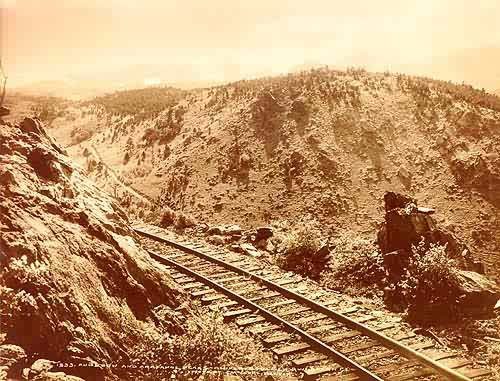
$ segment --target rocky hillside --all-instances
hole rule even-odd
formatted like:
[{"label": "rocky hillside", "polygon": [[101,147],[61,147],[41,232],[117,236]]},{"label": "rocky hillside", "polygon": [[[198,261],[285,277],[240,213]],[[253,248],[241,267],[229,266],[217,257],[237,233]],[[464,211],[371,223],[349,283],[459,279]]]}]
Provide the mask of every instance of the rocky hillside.
[{"label": "rocky hillside", "polygon": [[[136,346],[145,346],[166,330],[173,333],[180,326],[173,310],[182,300],[182,296],[168,277],[137,243],[124,212],[113,199],[88,180],[58,145],[47,135],[39,120],[27,118],[18,125],[0,123],[0,370],[0,380],[9,377],[20,380],[22,372],[29,379],[77,379],[58,372],[62,371],[87,379],[122,379],[119,367],[113,370],[91,366],[110,364],[127,364]],[[71,364],[74,368],[63,368],[64,363]]]},{"label": "rocky hillside", "polygon": [[[100,184],[116,191],[116,182],[108,174],[105,163],[129,186],[162,206],[184,211],[207,223],[232,222],[247,226],[283,219],[295,220],[309,213],[333,234],[343,231],[373,237],[383,214],[382,196],[386,190],[402,192],[420,200],[421,205],[436,208],[437,221],[462,238],[493,270],[500,259],[500,190],[500,98],[467,86],[402,75],[368,73],[362,70],[335,71],[327,69],[316,69],[308,72],[258,80],[236,82],[225,86],[182,92],[166,89],[139,93],[123,92],[107,98],[103,97],[68,111],[66,116],[54,119],[50,133],[67,146],[71,156],[77,159]],[[157,108],[160,95],[165,100],[161,109]]]}]

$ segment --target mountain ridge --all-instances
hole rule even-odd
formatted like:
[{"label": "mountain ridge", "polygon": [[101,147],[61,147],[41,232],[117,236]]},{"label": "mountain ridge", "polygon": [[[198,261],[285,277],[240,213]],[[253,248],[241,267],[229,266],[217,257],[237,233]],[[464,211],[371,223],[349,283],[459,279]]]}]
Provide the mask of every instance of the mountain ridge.
[{"label": "mountain ridge", "polygon": [[[92,163],[93,158],[84,155],[90,143],[98,149],[106,163],[119,172],[132,186],[157,201],[157,205],[184,211],[207,223],[232,222],[254,226],[278,219],[298,219],[311,213],[332,235],[344,230],[367,236],[373,235],[382,214],[381,198],[387,189],[408,193],[428,206],[437,208],[437,217],[459,235],[489,263],[499,253],[500,239],[492,232],[499,231],[499,158],[500,98],[469,86],[399,74],[371,73],[356,69],[341,71],[323,68],[294,74],[237,82],[222,86],[186,92],[179,100],[149,113],[130,113],[123,101],[121,110],[108,108],[98,99],[74,111],[76,124],[69,123],[62,118],[56,119],[50,132],[67,146],[72,156],[89,169],[91,175],[106,186],[106,178]],[[132,97],[133,107],[157,103]],[[87,131],[84,139],[76,139],[78,129]],[[116,94],[126,100],[132,93]]]}]

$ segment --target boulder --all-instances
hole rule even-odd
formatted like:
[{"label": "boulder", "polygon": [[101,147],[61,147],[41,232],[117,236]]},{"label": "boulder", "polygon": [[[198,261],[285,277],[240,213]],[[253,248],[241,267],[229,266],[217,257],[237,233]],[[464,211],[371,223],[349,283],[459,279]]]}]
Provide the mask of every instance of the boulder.
[{"label": "boulder", "polygon": [[[427,291],[413,299],[408,307],[408,314],[411,320],[415,320],[426,324],[430,323],[455,321],[462,318],[483,318],[492,316],[495,310],[495,306],[500,297],[500,291],[496,284],[482,275],[472,271],[458,270],[455,274],[455,278],[452,282],[445,286],[434,289],[431,295]],[[402,285],[403,291],[395,292],[395,288],[385,296],[392,298],[391,305],[400,300],[404,306],[404,292],[405,286]]]},{"label": "boulder", "polygon": [[426,213],[420,213],[414,203],[410,202],[403,207],[399,206],[391,209],[386,203],[386,208],[385,221],[383,229],[383,233],[379,236],[379,246],[382,252],[385,253],[401,250],[411,250],[411,246],[418,244],[422,237],[427,233],[435,229],[435,221]]},{"label": "boulder", "polygon": [[219,235],[219,236],[223,234],[222,229],[220,226],[211,226],[206,232],[207,235]]},{"label": "boulder", "polygon": [[391,278],[398,279],[405,272],[408,265],[409,259],[409,252],[402,250],[398,250],[383,254],[383,261],[384,267],[388,273]]},{"label": "boulder", "polygon": [[0,117],[6,116],[10,114],[10,109],[4,106],[0,106]]},{"label": "boulder", "polygon": [[386,212],[393,209],[398,208],[403,208],[410,203],[417,204],[416,200],[407,196],[402,195],[398,193],[392,192],[386,192],[384,196],[384,200],[385,208]]},{"label": "boulder", "polygon": [[274,247],[270,241],[266,239],[262,239],[258,241],[256,241],[254,242],[254,246],[259,249],[262,250],[268,251],[270,252]]},{"label": "boulder", "polygon": [[479,315],[488,313],[494,310],[496,304],[500,298],[500,291],[494,282],[482,275],[478,273],[470,271],[459,271],[457,275],[458,277],[458,284],[461,294],[458,301],[460,310],[469,315]]},{"label": "boulder", "polygon": [[206,232],[207,235],[228,236],[236,236],[240,237],[242,234],[242,230],[240,226],[236,225],[232,224],[234,225],[223,225],[213,226],[209,228]]},{"label": "boulder", "polygon": [[226,237],[219,235],[214,235],[209,237],[208,237],[207,241],[210,243],[217,245],[226,245],[224,244],[228,243],[227,237]]},{"label": "boulder", "polygon": [[9,368],[18,364],[22,363],[26,360],[27,356],[23,348],[16,345],[9,344],[5,344],[0,346],[0,365],[5,366]]},{"label": "boulder", "polygon": [[261,255],[259,252],[252,244],[248,243],[241,243],[240,246],[241,250],[244,254],[249,255],[253,257],[260,257]]},{"label": "boulder", "polygon": [[417,209],[419,213],[428,214],[433,214],[435,213],[435,209],[431,208],[423,207],[418,207]]},{"label": "boulder", "polygon": [[238,225],[229,225],[224,228],[223,233],[226,235],[237,236],[241,236],[242,234],[242,230],[240,226]]},{"label": "boulder", "polygon": [[37,375],[46,372],[50,370],[54,367],[54,362],[46,359],[38,359],[31,365],[30,370],[30,375]]},{"label": "boulder", "polygon": [[11,377],[19,377],[25,365],[27,358],[26,353],[24,349],[16,345],[9,344],[5,344],[0,346],[0,376],[5,372],[5,378],[0,377],[0,380],[7,379],[7,374]]},{"label": "boulder", "polygon": [[273,235],[273,231],[272,227],[266,226],[262,226],[264,227],[258,227],[256,230],[255,237],[255,241],[266,240],[269,238],[271,238]]}]

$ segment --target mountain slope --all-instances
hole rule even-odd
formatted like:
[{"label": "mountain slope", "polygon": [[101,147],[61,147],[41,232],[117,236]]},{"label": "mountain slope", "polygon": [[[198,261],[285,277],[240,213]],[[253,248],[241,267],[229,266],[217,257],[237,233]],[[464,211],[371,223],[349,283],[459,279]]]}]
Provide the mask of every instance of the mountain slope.
[{"label": "mountain slope", "polygon": [[[89,379],[102,379],[104,373],[113,378],[114,370],[90,366],[81,367],[77,364],[96,364],[125,363],[136,346],[149,343],[147,336],[160,336],[162,323],[174,330],[178,325],[170,308],[177,307],[182,300],[181,293],[171,280],[137,243],[124,212],[113,199],[87,179],[58,146],[48,137],[39,121],[27,118],[17,126],[2,124],[0,130],[0,312],[0,345],[5,340],[8,344],[22,347],[32,360],[40,357],[60,363],[71,363],[76,367],[63,370]],[[156,316],[159,308],[165,317],[165,311],[171,311],[173,319],[163,321]],[[8,376],[18,380],[21,375],[13,373]]]},{"label": "mountain slope", "polygon": [[63,119],[55,120],[51,133],[66,144],[71,145],[70,153],[89,169],[90,174],[103,186],[112,185],[88,151],[92,145],[105,161],[135,189],[156,200],[158,204],[187,212],[208,223],[233,222],[251,226],[278,219],[298,219],[309,213],[330,232],[349,231],[356,235],[373,236],[383,214],[382,196],[387,189],[406,193],[437,210],[436,218],[465,240],[493,269],[500,251],[499,222],[500,190],[500,98],[466,86],[401,75],[373,74],[358,70],[342,72],[318,68],[309,72],[251,81],[241,81],[225,86],[187,92],[160,111],[155,109],[147,115],[128,112],[123,99],[134,101],[131,111],[143,102],[148,105],[148,99],[139,100],[126,93],[115,93],[121,108],[109,107],[100,98],[73,111],[77,121],[83,121],[90,137],[74,142],[74,125]]}]

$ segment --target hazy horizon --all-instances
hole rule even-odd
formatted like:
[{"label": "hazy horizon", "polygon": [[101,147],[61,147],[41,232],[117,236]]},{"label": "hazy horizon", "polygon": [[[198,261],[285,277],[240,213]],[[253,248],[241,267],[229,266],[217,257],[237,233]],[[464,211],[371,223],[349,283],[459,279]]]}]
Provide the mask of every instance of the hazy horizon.
[{"label": "hazy horizon", "polygon": [[480,5],[467,1],[386,1],[378,2],[302,1],[288,0],[241,2],[218,0],[206,3],[192,1],[183,3],[161,0],[138,1],[124,0],[47,0],[43,2],[32,0],[0,0],[1,14],[1,37],[0,54],[12,88],[36,82],[55,80],[137,82],[145,85],[193,82],[221,82],[289,72],[304,65],[326,65],[339,68],[354,66],[373,71],[394,71],[467,83],[490,90],[500,89],[500,27],[497,22],[500,17],[499,8],[493,0],[481,1]]}]

